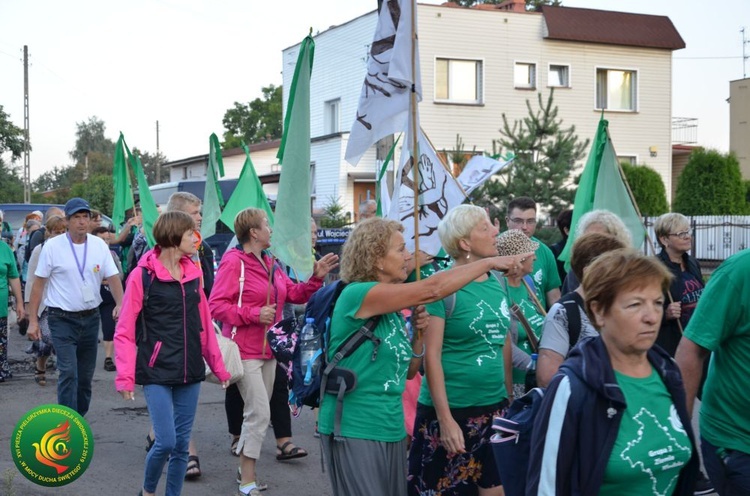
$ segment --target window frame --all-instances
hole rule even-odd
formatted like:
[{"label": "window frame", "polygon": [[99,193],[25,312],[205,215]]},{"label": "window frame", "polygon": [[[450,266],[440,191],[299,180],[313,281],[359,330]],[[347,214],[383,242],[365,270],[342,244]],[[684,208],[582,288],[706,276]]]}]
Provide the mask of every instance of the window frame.
[{"label": "window frame", "polygon": [[[532,62],[523,60],[514,60],[513,69],[513,83],[514,89],[521,90],[536,90],[538,87],[538,65],[536,62]],[[533,77],[530,77],[531,81],[526,85],[518,85],[516,81],[516,68],[522,65],[529,67],[533,67]]]},{"label": "window frame", "polygon": [[[613,112],[618,113],[635,113],[639,112],[640,79],[638,69],[630,67],[604,66],[594,66],[594,110],[597,111]],[[622,109],[602,108],[599,104],[599,79],[598,75],[600,71],[614,71],[629,72],[635,75],[635,83],[631,85],[631,95],[633,102],[633,108],[629,109]]]},{"label": "window frame", "polygon": [[[341,132],[341,98],[339,97],[328,100],[324,102],[324,114],[323,123],[324,129],[323,135],[327,135],[339,133]],[[335,123],[336,124],[335,128],[332,126],[333,122],[332,116],[335,105],[336,116]]]},{"label": "window frame", "polygon": [[[435,55],[433,62],[433,103],[444,104],[474,106],[483,106],[485,101],[485,86],[484,82],[485,76],[485,58],[479,58],[460,57],[444,56],[439,56]],[[448,98],[438,98],[438,62],[442,60],[448,61],[448,83],[450,80],[450,61],[465,62],[475,62],[475,86],[476,100],[468,100],[454,99],[450,97],[450,85],[448,85]]]},{"label": "window frame", "polygon": [[616,156],[618,163],[622,163],[624,161],[629,161],[630,166],[631,165],[638,165],[638,154],[626,153],[622,154],[619,154]]},{"label": "window frame", "polygon": [[[567,63],[560,63],[548,62],[547,79],[547,88],[572,88],[572,71],[571,64]],[[554,85],[550,83],[550,74],[552,66],[563,67],[567,67],[567,84],[561,85]]]}]

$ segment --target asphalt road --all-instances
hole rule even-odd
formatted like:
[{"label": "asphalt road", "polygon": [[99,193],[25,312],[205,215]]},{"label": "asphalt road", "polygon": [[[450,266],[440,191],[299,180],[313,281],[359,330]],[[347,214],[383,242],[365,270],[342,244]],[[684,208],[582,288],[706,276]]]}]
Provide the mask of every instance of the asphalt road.
[{"label": "asphalt road", "polygon": [[[56,402],[56,373],[48,371],[46,387],[34,383],[32,358],[24,352],[29,342],[17,332],[17,326],[11,323],[9,331],[9,356],[14,378],[0,384],[0,496],[27,496],[50,495],[60,496],[137,495],[143,479],[145,437],[149,427],[149,420],[142,392],[137,390],[135,401],[124,401],[114,388],[115,373],[103,370],[104,352],[100,350],[94,379],[92,405],[86,417],[94,434],[94,454],[90,465],[83,475],[69,485],[56,488],[46,488],[28,481],[16,468],[11,458],[10,439],[16,424],[25,412],[38,405]],[[237,495],[237,485],[235,479],[239,458],[230,454],[230,443],[223,403],[224,393],[219,385],[203,383],[193,433],[198,446],[202,475],[197,481],[186,481],[182,493],[186,496],[221,495]],[[331,495],[327,474],[321,472],[319,440],[313,437],[314,417],[311,409],[307,409],[293,421],[294,442],[309,451],[309,457],[279,463],[275,458],[273,431],[269,428],[258,465],[258,476],[270,486],[264,495]],[[164,475],[156,494],[164,494]],[[12,311],[9,321],[15,320]]]}]

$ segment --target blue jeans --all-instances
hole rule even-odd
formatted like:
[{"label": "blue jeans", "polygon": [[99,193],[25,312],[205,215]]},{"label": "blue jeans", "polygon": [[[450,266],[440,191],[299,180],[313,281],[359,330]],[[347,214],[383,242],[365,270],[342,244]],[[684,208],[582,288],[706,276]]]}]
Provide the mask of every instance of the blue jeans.
[{"label": "blue jeans", "polygon": [[82,316],[50,308],[48,314],[48,319],[53,345],[56,351],[59,375],[57,391],[59,404],[69,407],[83,416],[89,409],[92,392],[92,381],[96,364],[98,344],[99,324],[100,317],[97,308],[90,315]]},{"label": "blue jeans", "polygon": [[142,387],[155,433],[155,441],[146,458],[143,489],[148,492],[155,492],[165,464],[169,461],[165,496],[180,495],[186,473],[188,460],[188,447],[200,391],[200,382],[191,384],[174,386],[151,384]]},{"label": "blue jeans", "polygon": [[705,438],[701,437],[701,448],[706,471],[717,493],[721,496],[742,496],[750,494],[750,454],[734,450],[720,449],[708,442]]}]

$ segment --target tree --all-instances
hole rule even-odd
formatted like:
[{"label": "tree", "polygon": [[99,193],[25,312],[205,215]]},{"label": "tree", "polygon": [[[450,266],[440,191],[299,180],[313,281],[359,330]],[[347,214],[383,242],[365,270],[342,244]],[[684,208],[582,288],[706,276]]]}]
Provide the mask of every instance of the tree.
[{"label": "tree", "polygon": [[659,173],[644,164],[639,166],[626,163],[622,163],[621,165],[626,178],[634,197],[640,213],[645,216],[658,216],[669,211],[669,207],[666,196],[666,189]]},{"label": "tree", "polygon": [[320,227],[325,228],[336,228],[345,227],[350,225],[349,214],[344,212],[343,206],[339,203],[340,197],[334,198],[332,195],[324,208],[324,215],[320,220]]},{"label": "tree", "polygon": [[43,192],[68,187],[72,182],[70,175],[73,171],[73,167],[56,166],[51,170],[44,173],[37,177],[37,179],[33,181],[32,188],[34,191]]},{"label": "tree", "polygon": [[112,174],[98,174],[90,177],[85,181],[74,184],[70,190],[69,197],[78,197],[85,198],[90,204],[94,208],[99,210],[107,215],[111,215],[114,198],[114,187]]},{"label": "tree", "polygon": [[276,139],[281,137],[283,128],[282,101],[282,87],[273,85],[262,88],[263,98],[257,98],[247,104],[234,102],[234,107],[226,111],[222,122],[225,128],[223,148],[227,149],[238,147],[244,143],[248,144],[260,142],[268,138]]},{"label": "tree", "polygon": [[[562,4],[561,0],[526,0],[526,11],[540,11],[542,7],[546,5],[559,6]],[[488,4],[495,5],[501,3],[506,0],[449,0],[450,2],[466,7],[470,7],[477,4]]]},{"label": "tree", "polygon": [[[148,184],[153,185],[160,183],[170,182],[170,168],[162,166],[167,162],[167,158],[160,152],[152,154],[148,152],[142,152],[135,147],[132,152],[135,155],[139,156],[142,163]],[[161,167],[160,181],[157,181],[157,169]]]},{"label": "tree", "polygon": [[111,166],[114,152],[114,143],[109,139],[104,136],[106,128],[105,123],[95,116],[88,118],[88,122],[80,122],[76,123],[77,128],[75,148],[69,152],[70,156],[76,164],[82,164],[86,161],[86,156],[93,152],[98,152],[109,157]]},{"label": "tree", "polygon": [[[0,202],[21,202],[24,198],[24,191],[23,180],[19,173],[19,168],[14,166],[14,162],[21,157],[25,145],[24,131],[11,122],[10,115],[5,112],[2,105],[0,105]],[[2,156],[9,154],[10,158],[7,162]]]},{"label": "tree", "polygon": [[570,205],[574,198],[575,191],[570,187],[574,181],[570,174],[577,162],[583,158],[589,141],[579,142],[574,126],[562,128],[563,121],[558,116],[558,107],[553,105],[554,90],[551,90],[546,102],[543,101],[542,94],[538,94],[539,110],[534,111],[527,99],[528,116],[510,125],[506,115],[502,115],[503,125],[499,142],[502,147],[513,152],[516,157],[512,165],[494,176],[472,194],[475,203],[490,207],[493,215],[493,208],[503,209],[510,199],[521,196],[528,196],[535,199],[541,208],[554,212],[562,211]]},{"label": "tree", "polygon": [[715,150],[708,150],[697,148],[691,153],[688,163],[679,179],[672,210],[687,215],[742,215],[749,212],[748,204],[745,198],[745,187],[742,180],[738,162],[734,154],[723,154]]}]

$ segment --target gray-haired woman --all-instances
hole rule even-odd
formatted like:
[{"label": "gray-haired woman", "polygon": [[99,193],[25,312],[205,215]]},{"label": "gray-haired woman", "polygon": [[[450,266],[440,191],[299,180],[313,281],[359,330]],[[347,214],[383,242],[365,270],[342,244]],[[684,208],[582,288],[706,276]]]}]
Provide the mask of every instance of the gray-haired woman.
[{"label": "gray-haired woman", "polygon": [[[426,306],[431,317],[425,335],[425,361],[426,381],[422,382],[409,457],[408,486],[410,495],[428,494],[438,487],[453,495],[479,494],[485,496],[502,495],[502,486],[489,440],[492,434],[492,419],[508,405],[508,392],[511,386],[511,348],[505,345],[508,328],[502,320],[499,307],[505,296],[500,276],[483,273],[450,296]],[[437,227],[444,250],[456,261],[448,273],[479,260],[497,256],[495,238],[498,232],[484,209],[470,205],[462,205],[450,210]]]}]

